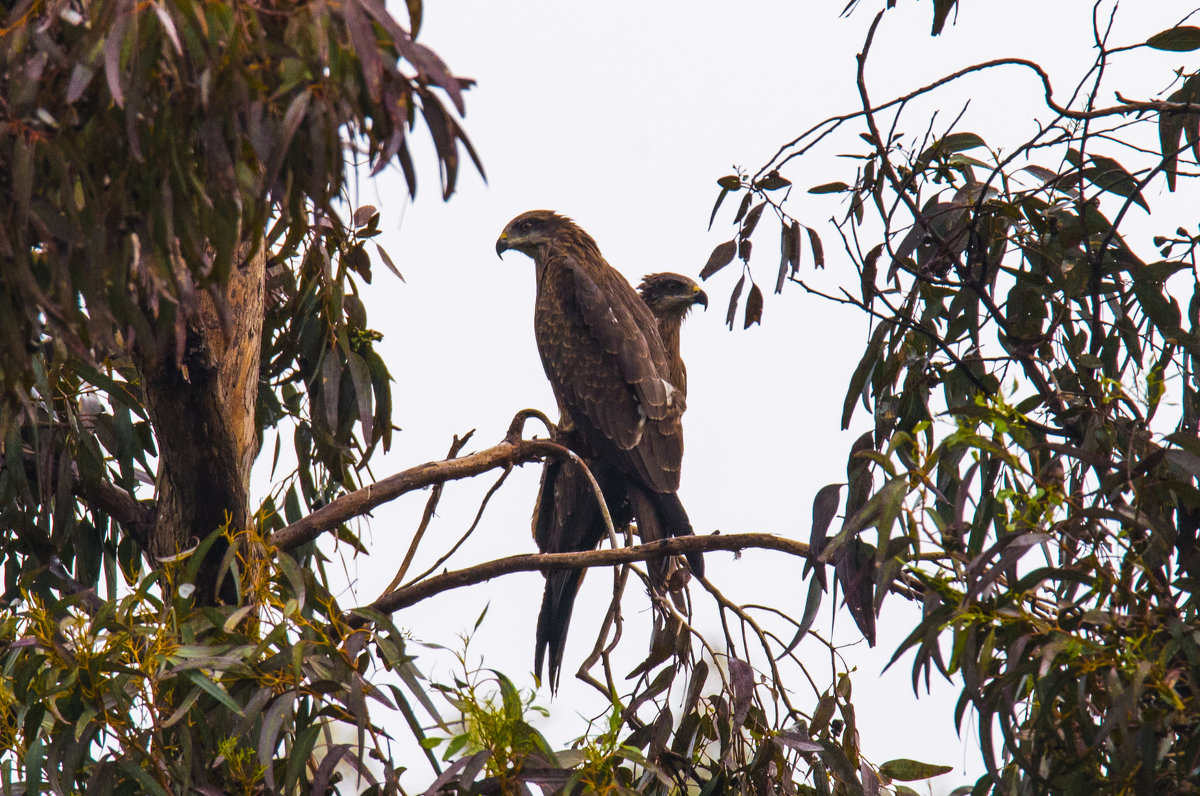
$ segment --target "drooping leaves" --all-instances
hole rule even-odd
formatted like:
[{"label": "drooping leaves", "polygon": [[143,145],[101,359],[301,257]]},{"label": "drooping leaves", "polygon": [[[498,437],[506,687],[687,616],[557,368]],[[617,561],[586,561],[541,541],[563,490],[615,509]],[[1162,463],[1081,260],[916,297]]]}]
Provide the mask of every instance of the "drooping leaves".
[{"label": "drooping leaves", "polygon": [[[0,56],[10,88],[0,131],[0,170],[13,175],[0,206],[0,249],[8,260],[0,373],[0,431],[15,421],[33,379],[28,351],[52,336],[94,365],[156,343],[151,329],[175,323],[174,337],[181,340],[202,291],[219,298],[239,246],[255,240],[273,219],[303,226],[307,205],[328,217],[343,191],[347,172],[345,150],[352,142],[380,169],[395,158],[408,163],[410,114],[428,121],[447,196],[455,187],[460,146],[478,163],[455,117],[441,106],[445,95],[461,114],[464,81],[452,75],[432,51],[417,43],[375,0],[338,4],[301,4],[284,15],[264,8],[168,2],[138,4],[107,0],[88,4],[82,14],[33,10],[13,19],[0,42]],[[412,169],[406,167],[410,190],[416,190]]]},{"label": "drooping leaves", "polygon": [[[906,130],[909,98],[894,106],[876,96],[859,133],[865,152],[834,151],[854,164],[851,174],[811,188],[803,212],[822,197],[846,251],[841,285],[808,291],[860,309],[872,327],[847,384],[841,427],[858,418],[870,427],[851,448],[845,523],[831,538],[815,519],[810,541],[818,561],[834,563],[850,613],[866,636],[887,594],[906,593],[922,603],[922,617],[892,659],[911,652],[914,689],[936,672],[960,679],[959,724],[977,712],[988,775],[974,788],[1102,789],[1118,778],[1148,792],[1173,790],[1187,778],[1168,761],[1196,750],[1178,737],[1154,746],[1170,722],[1200,727],[1200,713],[1184,698],[1168,707],[1148,696],[1160,689],[1191,694],[1195,645],[1157,625],[1190,626],[1197,606],[1188,594],[1200,567],[1195,528],[1200,528],[1200,470],[1190,457],[1200,420],[1195,361],[1200,355],[1200,290],[1194,283],[1200,239],[1194,225],[1147,231],[1128,222],[1131,215],[1161,226],[1161,212],[1179,212],[1167,199],[1150,204],[1159,171],[1171,191],[1194,177],[1200,137],[1200,74],[1163,73],[1165,99],[1113,93],[1105,75],[1035,99],[1048,105],[1036,131],[1023,140],[1001,131],[959,132],[922,124]],[[818,239],[794,206],[759,191],[743,207],[769,200],[782,222],[777,292],[789,283],[793,231],[805,226],[818,268],[825,260]],[[795,180],[828,133],[849,117],[834,117],[787,144],[759,171]],[[1148,48],[1181,53],[1200,51],[1200,27],[1177,25],[1148,39]],[[931,776],[944,770],[897,759],[879,770],[890,781]],[[1148,50],[1100,44],[1103,59],[1136,58]],[[942,32],[956,2],[934,2],[934,32]],[[1160,151],[1147,153],[1134,131],[1156,126]],[[805,630],[821,589],[814,578],[801,623]],[[1188,682],[1165,687],[1164,659]],[[821,765],[844,772],[848,762],[826,753]],[[832,702],[813,714],[814,727],[831,720]],[[1172,372],[1179,402],[1166,410]],[[1042,606],[1052,606],[1053,624],[1043,624]],[[915,92],[939,97],[941,83]]]}]

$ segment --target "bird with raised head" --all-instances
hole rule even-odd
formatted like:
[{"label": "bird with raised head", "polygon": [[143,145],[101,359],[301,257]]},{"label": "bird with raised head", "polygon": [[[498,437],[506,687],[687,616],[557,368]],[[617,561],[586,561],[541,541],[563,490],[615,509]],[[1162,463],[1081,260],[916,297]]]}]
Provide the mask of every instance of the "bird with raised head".
[{"label": "bird with raised head", "polygon": [[[607,264],[593,239],[571,220],[550,211],[536,210],[520,215],[508,224],[496,244],[497,253],[515,249],[534,259],[537,290],[534,323],[537,347],[563,417],[555,437],[582,456],[599,482],[615,522],[623,525],[635,516],[644,542],[692,533],[690,521],[677,495],[683,448],[681,416],[686,406],[684,391],[672,381],[678,353],[666,350],[658,319],[620,273]],[[604,528],[589,484],[586,494],[573,482],[583,474],[565,476],[571,483],[559,482],[570,468],[552,464],[545,472],[534,524],[539,548],[548,552],[595,547]],[[540,673],[543,654],[550,648],[552,687],[557,684],[564,637],[580,576],[576,570],[565,575],[551,573],[540,619],[536,666]],[[661,589],[666,562],[651,562],[650,573],[656,587]],[[687,557],[692,571],[702,576],[703,558],[698,553]]]}]

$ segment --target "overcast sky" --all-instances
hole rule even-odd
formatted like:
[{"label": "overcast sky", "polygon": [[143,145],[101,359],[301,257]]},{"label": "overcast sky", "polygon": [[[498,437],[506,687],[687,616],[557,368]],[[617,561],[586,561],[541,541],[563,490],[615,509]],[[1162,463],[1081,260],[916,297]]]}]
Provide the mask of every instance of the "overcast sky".
[{"label": "overcast sky", "polygon": [[[517,2],[429,0],[421,36],[457,73],[480,81],[467,95],[466,128],[487,169],[487,184],[465,167],[456,197],[441,203],[430,148],[416,152],[421,183],[411,204],[396,169],[360,186],[357,201],[382,208],[383,244],[407,280],[402,285],[379,267],[366,299],[371,325],[386,336],[378,347],[394,375],[396,437],[392,451],[372,463],[378,478],[445,454],[453,435],[476,429],[472,450],[499,442],[513,414],[522,407],[555,408],[532,337],[533,266],[516,252],[497,260],[493,243],[508,219],[529,208],[549,208],[572,216],[595,237],[608,261],[635,283],[646,273],[671,269],[696,276],[714,245],[731,236],[732,201],[706,232],[718,178],[738,164],[753,171],[787,141],[822,118],[855,109],[854,62],[877,2],[839,20],[844,0],[751,2]],[[808,540],[812,497],[825,484],[843,480],[848,447],[871,423],[862,410],[849,431],[837,430],[844,390],[868,332],[864,319],[791,288],[767,297],[763,326],[731,333],[723,326],[725,302],[738,273],[732,266],[709,282],[710,309],[689,319],[682,342],[689,375],[685,465],[680,493],[698,533],[762,531]],[[875,102],[903,93],[963,65],[1002,56],[1028,57],[1044,63],[1064,97],[1090,62],[1090,2],[963,1],[957,24],[936,40],[928,37],[931,3],[902,0],[883,22],[867,72]],[[875,763],[904,756],[958,767],[938,781],[934,794],[971,782],[981,773],[973,735],[959,740],[952,722],[957,689],[936,684],[933,697],[914,700],[907,659],[881,677],[881,669],[914,619],[895,596],[884,605],[877,649],[860,644],[846,655],[859,666],[854,681],[863,752]],[[543,580],[531,572],[436,597],[395,617],[415,638],[452,647],[490,601],[491,609],[471,648],[525,689],[532,686],[533,633]],[[569,742],[603,706],[572,675],[592,644],[612,583],[606,572],[591,575],[577,603],[559,696],[537,695],[554,717],[542,725],[555,743]],[[963,84],[974,99],[960,126],[1010,149],[1032,134],[1039,87],[1030,75],[1008,70]],[[802,276],[828,286],[858,282],[827,221],[838,209],[828,199],[802,196],[806,187],[852,176],[852,163],[836,155],[863,148],[854,137],[823,148],[784,172],[800,189],[793,211],[825,237],[828,269],[814,275],[806,258]],[[708,554],[708,576],[734,600],[768,602],[799,616],[805,596],[798,560],[752,551],[742,556]],[[452,569],[534,548],[528,525],[539,469],[527,465],[500,490],[475,536],[448,564]],[[357,603],[368,602],[392,579],[427,497],[421,492],[381,509],[363,532],[372,555],[347,564]],[[492,477],[450,484],[414,570],[428,566],[466,529]],[[1118,19],[1119,42],[1137,42],[1177,21],[1193,2],[1127,3]],[[1118,76],[1113,87],[1129,95],[1160,90],[1181,54],[1162,54],[1160,68]],[[649,623],[642,595],[631,595],[624,641],[631,667],[646,648],[636,631]],[[962,108],[963,92],[912,108],[908,130],[921,132],[933,107],[945,124]],[[444,676],[453,671],[448,657],[421,653],[420,666]],[[778,260],[767,253],[754,276],[769,289]],[[838,617],[836,639],[851,643],[859,637],[847,614]],[[813,645],[813,676],[828,678],[828,657]],[[404,785],[413,789],[429,779],[416,758]],[[774,231],[763,230],[760,246],[771,251]]]}]

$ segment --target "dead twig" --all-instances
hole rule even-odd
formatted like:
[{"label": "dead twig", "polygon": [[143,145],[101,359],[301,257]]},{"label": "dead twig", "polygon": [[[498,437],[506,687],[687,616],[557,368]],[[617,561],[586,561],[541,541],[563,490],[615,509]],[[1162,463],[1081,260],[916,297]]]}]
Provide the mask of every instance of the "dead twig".
[{"label": "dead twig", "polygon": [[[384,591],[388,592],[399,586],[405,576],[422,539],[435,512],[444,487],[444,481],[434,486],[427,502],[418,528],[414,535],[407,552],[394,578]],[[473,435],[474,429],[461,438],[454,436],[446,460],[454,459]]]}]

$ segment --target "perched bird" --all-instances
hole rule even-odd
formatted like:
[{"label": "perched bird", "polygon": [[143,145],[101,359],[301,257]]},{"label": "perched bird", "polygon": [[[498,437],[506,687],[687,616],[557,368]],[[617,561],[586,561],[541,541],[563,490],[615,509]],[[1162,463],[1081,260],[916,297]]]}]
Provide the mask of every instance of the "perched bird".
[{"label": "perched bird", "polygon": [[[534,537],[540,552],[576,552],[594,549],[605,535],[606,527],[590,482],[576,464],[552,458],[545,461],[533,518]],[[707,306],[707,296],[695,282],[686,276],[670,273],[646,275],[638,289],[640,296],[655,317],[670,365],[670,380],[686,397],[686,370],[680,354],[680,329],[683,320],[693,305]],[[549,682],[553,690],[557,689],[567,633],[575,599],[584,574],[584,570],[556,570],[548,573],[536,631],[535,670],[540,678],[544,659],[549,655]],[[631,507],[619,473],[590,456],[585,439],[561,422],[555,432],[555,440],[581,455],[602,490],[614,527],[618,532],[630,523]]]},{"label": "perched bird", "polygon": [[[535,340],[562,414],[558,439],[584,457],[601,487],[616,524],[624,525],[635,515],[644,541],[693,533],[689,519],[677,495],[683,448],[681,417],[686,405],[683,391],[672,382],[673,358],[664,347],[658,321],[624,278],[606,263],[593,239],[570,220],[550,211],[536,210],[522,214],[508,224],[496,244],[498,255],[511,248],[534,259],[537,290],[535,305]],[[582,481],[584,476],[560,465],[546,470],[534,526],[539,548],[548,551],[589,549],[597,544],[603,528],[591,490],[558,481],[566,471],[569,482]],[[539,623],[537,666],[539,673],[544,652],[551,646],[551,681],[556,685],[565,633],[579,580],[578,571],[570,577],[550,577]],[[664,562],[651,562],[651,577],[661,589]],[[687,558],[694,573],[703,574],[703,558],[698,553]]]},{"label": "perched bird", "polygon": [[655,317],[663,344],[670,361],[670,381],[687,397],[687,378],[686,369],[680,353],[680,333],[682,322],[693,306],[698,305],[707,308],[707,296],[695,281],[683,275],[672,273],[646,274],[638,288],[639,295]]}]

